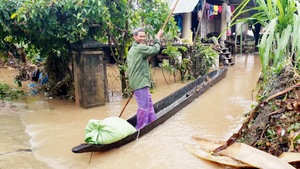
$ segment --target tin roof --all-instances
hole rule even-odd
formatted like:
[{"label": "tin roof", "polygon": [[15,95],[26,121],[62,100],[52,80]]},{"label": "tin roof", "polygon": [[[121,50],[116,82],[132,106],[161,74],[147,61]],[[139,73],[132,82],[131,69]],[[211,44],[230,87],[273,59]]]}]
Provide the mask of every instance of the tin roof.
[{"label": "tin roof", "polygon": [[[173,12],[174,14],[181,13],[188,13],[194,10],[195,7],[200,0],[179,0],[174,11]],[[235,8],[239,5],[240,5],[242,0],[206,0],[207,3],[214,5],[222,5],[223,2],[227,2],[229,5],[233,5]],[[250,12],[242,14],[239,18],[250,17],[254,12],[255,11],[250,11]],[[175,4],[177,0],[165,0],[170,3],[169,4],[170,8],[172,9]],[[247,4],[246,9],[251,8],[255,6],[253,0],[252,0]]]},{"label": "tin roof", "polygon": [[[194,10],[195,6],[198,4],[199,0],[187,0],[189,1],[183,0],[179,0],[177,5],[176,6],[175,11],[174,9],[173,14],[182,13],[188,13]],[[177,1],[172,1],[170,5],[170,8],[173,8],[176,2]]]}]

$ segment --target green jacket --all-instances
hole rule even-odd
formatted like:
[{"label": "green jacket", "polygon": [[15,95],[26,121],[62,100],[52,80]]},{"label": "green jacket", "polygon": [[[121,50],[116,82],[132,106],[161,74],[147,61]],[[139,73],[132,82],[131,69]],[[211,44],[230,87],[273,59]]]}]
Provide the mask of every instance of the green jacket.
[{"label": "green jacket", "polygon": [[161,47],[159,42],[156,38],[153,46],[148,46],[144,44],[139,44],[134,41],[128,53],[127,58],[127,72],[129,80],[129,84],[132,90],[134,90],[142,88],[147,86],[150,87],[151,85],[151,80],[149,68],[148,57],[154,56],[155,55],[159,53]]}]

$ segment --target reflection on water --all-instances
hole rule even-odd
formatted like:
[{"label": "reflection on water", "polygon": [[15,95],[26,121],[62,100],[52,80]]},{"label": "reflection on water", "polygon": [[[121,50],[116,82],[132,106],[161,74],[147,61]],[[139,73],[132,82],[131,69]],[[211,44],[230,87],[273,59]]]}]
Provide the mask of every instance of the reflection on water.
[{"label": "reflection on water", "polygon": [[[198,159],[188,152],[184,145],[191,144],[196,144],[191,138],[191,136],[198,136],[220,140],[226,140],[231,134],[239,129],[243,120],[243,114],[250,111],[250,105],[255,103],[252,99],[252,91],[255,87],[261,67],[258,56],[248,54],[246,55],[236,55],[235,60],[236,64],[230,67],[227,73],[227,77],[211,88],[194,101],[172,117],[163,124],[159,126],[149,133],[135,141],[117,149],[103,153],[93,153],[91,163],[89,163],[91,153],[75,154],[71,152],[72,147],[82,143],[84,138],[84,129],[89,119],[102,119],[112,116],[118,116],[126,102],[126,99],[113,101],[108,103],[104,106],[88,109],[83,109],[68,101],[56,100],[38,100],[28,101],[27,109],[24,105],[19,106],[22,121],[26,128],[26,132],[31,136],[30,143],[35,156],[39,159],[46,162],[52,167],[56,169],[63,169],[70,168],[74,169],[91,168],[98,168],[113,169],[120,168],[125,169],[140,168],[151,169],[155,168],[160,169],[164,169],[168,168],[177,169],[187,168],[192,169],[205,168],[207,169],[224,168],[215,164]],[[178,83],[171,85],[165,86],[155,89],[153,95],[153,101],[156,102],[184,85]],[[124,111],[122,118],[127,119],[136,113],[137,106],[133,97]]]}]

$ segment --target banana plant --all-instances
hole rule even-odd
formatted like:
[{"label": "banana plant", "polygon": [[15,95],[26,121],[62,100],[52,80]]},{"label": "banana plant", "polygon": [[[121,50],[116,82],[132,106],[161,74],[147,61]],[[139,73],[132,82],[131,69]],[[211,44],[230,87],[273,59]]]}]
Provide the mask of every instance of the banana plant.
[{"label": "banana plant", "polygon": [[250,22],[259,23],[264,27],[264,32],[262,36],[258,45],[259,52],[262,65],[262,69],[264,77],[265,77],[267,69],[273,69],[279,72],[283,64],[294,62],[296,67],[300,69],[300,53],[296,51],[300,50],[300,42],[299,38],[300,34],[299,28],[300,24],[300,5],[299,0],[256,0],[256,7],[249,9],[244,9],[245,4],[249,3],[251,0],[245,0],[236,10],[237,13],[233,19],[237,18],[240,15],[251,10],[257,11],[255,14],[248,18],[241,19],[236,22]]}]

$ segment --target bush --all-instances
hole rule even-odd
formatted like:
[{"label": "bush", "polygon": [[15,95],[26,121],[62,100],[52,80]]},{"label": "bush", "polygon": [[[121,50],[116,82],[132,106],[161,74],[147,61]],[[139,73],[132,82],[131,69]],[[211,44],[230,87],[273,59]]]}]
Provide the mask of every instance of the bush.
[{"label": "bush", "polygon": [[21,96],[25,94],[24,91],[23,91],[16,89],[11,88],[9,85],[0,83],[0,100],[13,100],[17,99]]}]

